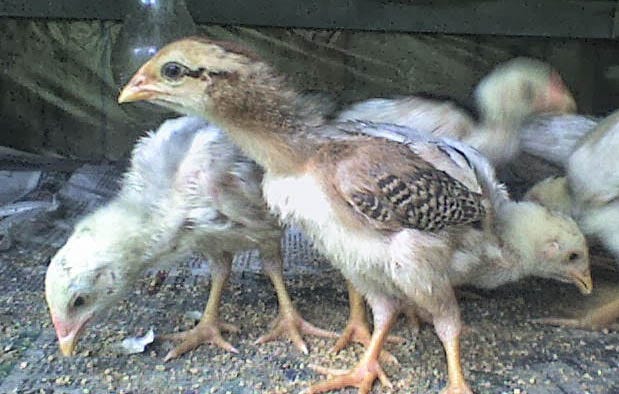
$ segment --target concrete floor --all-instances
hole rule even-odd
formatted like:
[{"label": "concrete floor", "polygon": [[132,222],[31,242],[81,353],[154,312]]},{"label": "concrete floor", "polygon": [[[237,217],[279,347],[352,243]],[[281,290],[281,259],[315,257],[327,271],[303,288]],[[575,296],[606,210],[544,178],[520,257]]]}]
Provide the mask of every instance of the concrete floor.
[{"label": "concrete floor", "polygon": [[[60,174],[49,173],[43,186],[72,196],[59,211],[39,216],[13,227],[13,247],[0,255],[0,393],[296,393],[321,377],[307,367],[312,364],[343,368],[352,366],[362,352],[361,346],[355,345],[336,355],[329,352],[334,340],[306,337],[311,354],[303,356],[287,340],[259,346],[253,344],[276,315],[276,298],[270,282],[261,274],[254,254],[239,255],[222,304],[222,318],[241,327],[240,334],[226,334],[227,339],[241,351],[237,355],[206,345],[178,359],[164,364],[163,357],[170,348],[170,343],[155,342],[140,354],[126,355],[118,352],[116,344],[127,336],[139,335],[152,327],[159,334],[190,327],[194,322],[184,314],[188,311],[202,311],[209,290],[208,263],[196,259],[170,273],[163,285],[153,289],[148,276],[106,317],[92,324],[78,345],[77,355],[71,358],[60,357],[43,296],[44,275],[49,258],[69,234],[72,223],[81,213],[109,197],[114,189],[119,169],[108,167],[90,167],[81,170],[93,187],[81,187],[81,193],[67,192],[73,186]],[[528,320],[535,317],[575,313],[616,291],[619,279],[617,274],[599,269],[594,272],[596,291],[592,297],[581,297],[575,287],[544,280],[528,280],[493,291],[475,291],[480,297],[465,296],[460,303],[464,320],[472,329],[463,339],[463,361],[466,375],[476,393],[619,393],[619,335],[615,332],[592,332],[535,325]],[[296,233],[290,233],[286,250],[286,278],[292,298],[306,319],[324,329],[342,330],[348,311],[345,287],[340,275],[317,257]],[[376,384],[373,393],[437,393],[446,383],[446,366],[442,348],[432,329],[426,325],[415,338],[402,318],[392,332],[408,339],[405,345],[388,345],[388,349],[398,358],[400,365],[384,365],[395,389],[390,392]]]}]

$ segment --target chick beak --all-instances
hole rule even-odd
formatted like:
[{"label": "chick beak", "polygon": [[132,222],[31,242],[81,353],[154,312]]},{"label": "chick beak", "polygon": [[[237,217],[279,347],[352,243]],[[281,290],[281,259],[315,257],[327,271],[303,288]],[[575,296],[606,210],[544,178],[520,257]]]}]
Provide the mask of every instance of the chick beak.
[{"label": "chick beak", "polygon": [[118,103],[124,103],[150,100],[163,93],[157,83],[156,79],[150,76],[141,68],[125,86],[118,97]]},{"label": "chick beak", "polygon": [[70,338],[59,338],[59,344],[60,350],[62,355],[66,357],[74,355],[73,354],[77,343],[77,339],[76,337],[72,337]]},{"label": "chick beak", "polygon": [[593,286],[591,275],[589,269],[582,272],[574,271],[569,271],[568,276],[572,282],[576,285],[582,294],[586,295],[591,294]]},{"label": "chick beak", "polygon": [[90,318],[88,318],[75,324],[68,324],[52,315],[52,319],[58,340],[61,353],[64,356],[69,356],[73,355],[76,346],[78,342],[79,338]]},{"label": "chick beak", "polygon": [[550,84],[548,88],[546,103],[547,107],[561,113],[574,113],[577,109],[576,101],[558,73],[552,72],[550,79]]},{"label": "chick beak", "polygon": [[575,100],[572,95],[572,94],[566,91],[565,91],[559,107],[560,108],[560,112],[565,113],[575,113],[577,109],[577,106]]}]

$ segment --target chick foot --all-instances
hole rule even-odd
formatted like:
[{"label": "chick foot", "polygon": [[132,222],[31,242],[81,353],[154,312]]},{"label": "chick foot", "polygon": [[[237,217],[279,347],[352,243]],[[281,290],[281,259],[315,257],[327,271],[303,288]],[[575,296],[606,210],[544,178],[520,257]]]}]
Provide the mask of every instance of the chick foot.
[{"label": "chick foot", "polygon": [[236,326],[218,321],[202,320],[193,328],[189,330],[181,332],[161,335],[159,338],[163,340],[177,341],[181,341],[181,343],[168,352],[164,359],[164,362],[177,358],[185,353],[198,347],[203,344],[208,343],[212,344],[233,353],[238,353],[238,350],[222,337],[221,331],[234,332],[240,331]]},{"label": "chick foot", "polygon": [[271,323],[271,329],[265,334],[256,340],[254,344],[263,344],[283,337],[287,337],[292,341],[296,348],[305,354],[308,354],[307,346],[303,339],[302,334],[312,335],[322,337],[333,338],[337,337],[337,333],[325,330],[317,327],[308,322],[293,308],[291,310],[280,312],[279,316]]},{"label": "chick foot", "polygon": [[287,337],[292,341],[296,348],[305,354],[308,354],[307,346],[303,339],[302,334],[312,335],[322,337],[333,338],[338,337],[336,333],[319,328],[306,321],[296,310],[289,295],[283,279],[281,254],[280,245],[278,242],[269,253],[268,248],[261,251],[265,253],[263,264],[263,268],[265,272],[269,277],[276,291],[279,307],[279,315],[273,322],[270,329],[267,333],[256,340],[255,344],[262,344],[283,337]]},{"label": "chick foot", "polygon": [[358,387],[358,394],[365,394],[369,393],[375,380],[379,379],[382,385],[389,388],[393,387],[376,358],[364,358],[353,370],[344,370],[327,368],[315,365],[310,365],[310,368],[319,373],[334,376],[323,382],[312,385],[305,393],[311,394],[327,392],[332,390],[341,389],[348,387]]},{"label": "chick foot", "polygon": [[[371,334],[366,315],[365,304],[362,297],[351,284],[347,282],[349,299],[350,313],[347,324],[343,332],[339,337],[332,349],[332,351],[336,353],[347,347],[353,342],[361,343],[364,347],[368,348],[371,341]],[[399,363],[396,357],[386,350],[382,350],[380,356],[381,361],[386,363],[399,365]],[[389,336],[385,341],[393,343],[404,343],[406,339],[395,336]]]},{"label": "chick foot", "polygon": [[388,300],[384,300],[379,298],[374,298],[370,300],[374,313],[374,332],[363,356],[355,368],[349,371],[336,370],[315,366],[310,367],[318,372],[329,375],[333,375],[333,377],[325,381],[313,385],[306,391],[309,393],[320,393],[352,386],[358,388],[359,394],[365,394],[369,393],[375,380],[379,380],[385,386],[389,388],[393,387],[379,363],[379,358],[383,345],[394,322],[397,315],[397,307]]},{"label": "chick foot", "polygon": [[611,328],[615,329],[618,327],[615,323],[618,318],[619,320],[619,298],[616,299],[602,305],[595,307],[587,312],[584,316],[572,318],[544,318],[534,319],[533,322],[558,326],[591,330],[599,330],[605,328]]},{"label": "chick foot", "polygon": [[468,385],[464,383],[464,384],[457,386],[451,386],[447,387],[441,391],[441,394],[473,394],[473,392]]}]

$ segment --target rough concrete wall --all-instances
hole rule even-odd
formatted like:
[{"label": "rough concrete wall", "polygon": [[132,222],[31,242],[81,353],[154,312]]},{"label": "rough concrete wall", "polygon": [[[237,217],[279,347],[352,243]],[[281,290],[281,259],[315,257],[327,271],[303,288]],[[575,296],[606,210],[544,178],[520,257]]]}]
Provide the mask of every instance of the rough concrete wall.
[{"label": "rough concrete wall", "polygon": [[[533,56],[550,61],[562,74],[575,95],[583,112],[602,113],[619,106],[617,60],[618,41],[568,40],[555,39],[336,31],[270,28],[252,28],[201,26],[201,31],[214,37],[241,40],[272,61],[281,70],[289,75],[299,88],[333,92],[342,103],[370,97],[412,93],[422,91],[450,95],[466,102],[476,82],[496,64],[518,55]],[[128,106],[116,105],[118,87],[114,85],[109,66],[111,49],[121,27],[118,23],[98,21],[50,21],[1,18],[0,23],[0,116],[0,144],[30,151],[92,159],[117,159],[127,155],[136,137],[157,124],[164,113],[152,116],[145,109],[148,119],[141,118]]]}]

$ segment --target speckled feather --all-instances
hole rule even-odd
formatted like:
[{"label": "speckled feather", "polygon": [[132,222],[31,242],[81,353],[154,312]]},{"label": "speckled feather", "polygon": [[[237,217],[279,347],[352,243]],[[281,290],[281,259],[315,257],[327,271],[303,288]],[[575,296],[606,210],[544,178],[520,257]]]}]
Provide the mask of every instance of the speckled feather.
[{"label": "speckled feather", "polygon": [[[361,138],[353,141],[340,141],[329,144],[319,152],[318,157],[326,162],[333,162],[337,156],[338,166],[334,169],[335,177],[332,182],[343,198],[372,224],[384,230],[397,231],[404,227],[427,231],[436,231],[452,225],[470,224],[481,220],[484,216],[485,210],[482,203],[483,195],[471,192],[465,185],[421,158],[404,145],[385,140],[373,140],[373,144],[367,144],[368,140]],[[373,158],[368,162],[358,163],[356,157]]]}]

